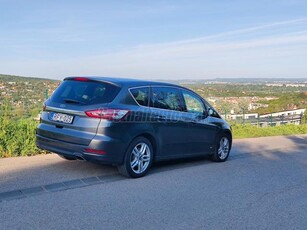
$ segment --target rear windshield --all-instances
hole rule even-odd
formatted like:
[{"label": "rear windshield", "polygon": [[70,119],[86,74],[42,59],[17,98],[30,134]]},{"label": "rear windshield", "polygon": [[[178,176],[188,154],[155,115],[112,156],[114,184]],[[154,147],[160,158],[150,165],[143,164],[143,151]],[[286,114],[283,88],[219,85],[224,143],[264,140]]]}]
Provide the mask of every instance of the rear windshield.
[{"label": "rear windshield", "polygon": [[69,103],[79,105],[89,105],[105,103],[111,102],[116,96],[119,92],[120,88],[116,86],[109,83],[100,82],[94,81],[85,81],[65,80],[56,90],[51,97],[51,101],[59,103]]}]

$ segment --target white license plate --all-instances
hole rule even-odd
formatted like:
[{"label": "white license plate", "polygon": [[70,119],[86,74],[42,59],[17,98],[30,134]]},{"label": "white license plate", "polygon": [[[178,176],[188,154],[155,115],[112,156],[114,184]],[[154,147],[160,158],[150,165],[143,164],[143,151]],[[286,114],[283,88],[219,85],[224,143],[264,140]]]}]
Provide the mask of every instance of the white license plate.
[{"label": "white license plate", "polygon": [[74,117],[70,115],[59,113],[53,113],[51,117],[51,120],[54,121],[66,123],[70,124],[74,121],[73,120]]}]

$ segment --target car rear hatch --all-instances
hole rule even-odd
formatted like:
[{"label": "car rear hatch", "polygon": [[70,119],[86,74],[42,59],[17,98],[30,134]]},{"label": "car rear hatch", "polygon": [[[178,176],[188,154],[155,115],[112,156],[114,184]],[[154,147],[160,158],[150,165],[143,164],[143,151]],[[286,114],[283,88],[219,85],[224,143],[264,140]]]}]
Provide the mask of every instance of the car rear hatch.
[{"label": "car rear hatch", "polygon": [[87,111],[91,111],[106,107],[116,96],[120,90],[119,86],[111,83],[93,80],[86,78],[74,77],[76,78],[66,78],[49,99],[45,103],[44,110],[41,116],[41,122],[37,130],[37,134],[44,137],[65,142],[81,145],[88,145],[95,136],[101,119],[90,117],[86,114]]}]

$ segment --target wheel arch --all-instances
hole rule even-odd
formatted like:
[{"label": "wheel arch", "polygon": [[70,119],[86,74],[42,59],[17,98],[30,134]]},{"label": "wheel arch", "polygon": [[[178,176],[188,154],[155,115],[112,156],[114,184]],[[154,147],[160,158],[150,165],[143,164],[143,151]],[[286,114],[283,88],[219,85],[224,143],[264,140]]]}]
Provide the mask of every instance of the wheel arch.
[{"label": "wheel arch", "polygon": [[231,131],[227,129],[228,130],[223,130],[221,133],[221,134],[225,134],[229,136],[230,140],[229,139],[230,143],[230,151],[232,147],[233,136],[232,138],[232,132]]},{"label": "wheel arch", "polygon": [[158,150],[157,140],[155,138],[152,134],[148,133],[141,133],[137,135],[133,140],[139,137],[143,137],[147,139],[149,139],[147,140],[151,143],[153,150],[153,155],[154,159]]},{"label": "wheel arch", "polygon": [[[129,144],[128,149],[127,147],[126,153],[124,157],[123,163],[116,166],[121,174],[127,177],[137,178],[143,176],[147,173],[150,168],[155,156],[155,151],[157,148],[156,141],[154,137],[151,134],[147,133],[140,133],[133,138]],[[136,172],[130,167],[132,166],[127,166],[128,162],[127,159],[131,159],[130,158],[131,153],[130,148],[135,147],[134,142],[138,143],[138,138],[144,140],[145,138],[147,143],[148,141],[151,145],[152,149],[152,156],[153,156],[151,161],[145,170],[145,171],[139,173],[141,174],[136,174]]]}]

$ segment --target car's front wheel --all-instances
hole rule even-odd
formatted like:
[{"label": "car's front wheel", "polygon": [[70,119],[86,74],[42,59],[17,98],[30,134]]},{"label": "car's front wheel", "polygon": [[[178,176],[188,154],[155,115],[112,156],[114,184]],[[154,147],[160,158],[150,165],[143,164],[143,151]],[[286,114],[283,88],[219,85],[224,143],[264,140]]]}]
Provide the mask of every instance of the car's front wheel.
[{"label": "car's front wheel", "polygon": [[130,144],[126,152],[125,157],[123,164],[118,166],[118,169],[121,174],[127,177],[129,177],[136,178],[144,176],[149,170],[151,166],[153,159],[153,150],[152,145],[149,140],[143,137],[138,137]]},{"label": "car's front wheel", "polygon": [[218,162],[222,162],[226,161],[229,155],[230,150],[231,146],[231,140],[230,136],[226,133],[223,133],[223,134],[219,136],[216,146],[214,154],[211,157],[212,160]]}]

